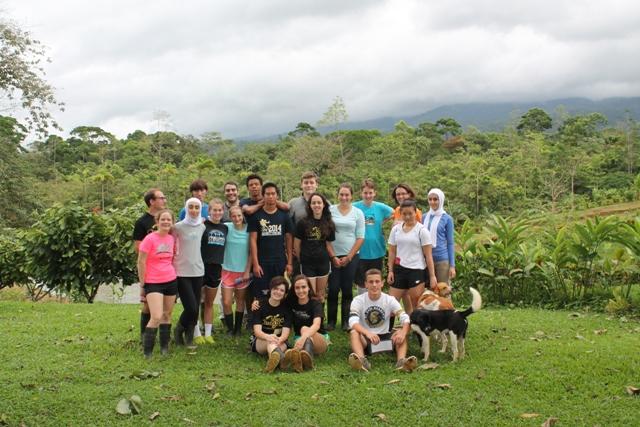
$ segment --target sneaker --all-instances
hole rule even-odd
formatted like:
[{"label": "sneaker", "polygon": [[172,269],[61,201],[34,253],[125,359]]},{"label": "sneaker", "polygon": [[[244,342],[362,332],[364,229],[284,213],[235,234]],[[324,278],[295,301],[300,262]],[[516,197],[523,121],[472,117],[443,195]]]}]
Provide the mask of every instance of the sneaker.
[{"label": "sneaker", "polygon": [[264,372],[267,373],[272,373],[276,368],[279,365],[281,357],[280,353],[275,350],[270,353],[265,369],[264,367]]},{"label": "sneaker", "polygon": [[314,367],[313,363],[313,359],[312,356],[306,351],[304,350],[300,352],[300,355],[303,369],[308,370],[312,370]]},{"label": "sneaker", "polygon": [[368,372],[370,369],[370,364],[366,357],[360,357],[354,353],[351,353],[348,358],[348,362],[352,369],[362,371]]},{"label": "sneaker", "polygon": [[215,342],[213,336],[209,335],[204,337],[204,340],[206,344],[213,345]]},{"label": "sneaker", "polygon": [[303,372],[303,365],[302,361],[301,352],[298,350],[294,349],[292,355],[292,365],[295,372],[299,373]]},{"label": "sneaker", "polygon": [[197,345],[204,345],[205,343],[206,342],[204,337],[202,336],[198,336],[193,339],[193,343]]},{"label": "sneaker", "polygon": [[398,360],[396,364],[396,368],[397,370],[401,370],[405,372],[412,372],[417,366],[417,359],[415,356],[411,356],[407,358],[402,358]]}]

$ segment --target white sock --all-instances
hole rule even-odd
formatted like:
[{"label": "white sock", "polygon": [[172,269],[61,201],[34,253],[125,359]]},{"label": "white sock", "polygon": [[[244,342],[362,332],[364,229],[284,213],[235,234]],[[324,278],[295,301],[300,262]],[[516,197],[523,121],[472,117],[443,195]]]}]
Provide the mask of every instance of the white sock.
[{"label": "white sock", "polygon": [[194,328],[194,338],[196,337],[200,337],[201,335],[199,324],[197,324]]},{"label": "white sock", "polygon": [[205,336],[211,336],[212,328],[212,324],[206,324],[205,322]]}]

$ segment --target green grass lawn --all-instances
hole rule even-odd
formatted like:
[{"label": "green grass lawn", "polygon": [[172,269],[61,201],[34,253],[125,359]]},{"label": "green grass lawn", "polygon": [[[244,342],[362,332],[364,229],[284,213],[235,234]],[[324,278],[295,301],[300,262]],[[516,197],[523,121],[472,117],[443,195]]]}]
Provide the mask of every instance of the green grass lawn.
[{"label": "green grass lawn", "polygon": [[[248,336],[235,340],[216,333],[216,345],[198,348],[196,355],[173,347],[171,356],[144,361],[138,343],[138,306],[128,305],[35,303],[4,301],[0,305],[0,425],[115,425],[119,424],[192,425],[467,425],[541,425],[549,416],[559,419],[557,425],[639,425],[640,396],[630,396],[625,389],[628,385],[640,387],[640,323],[602,315],[528,309],[485,309],[471,316],[466,359],[454,365],[448,356],[431,353],[440,367],[408,373],[394,371],[391,355],[372,357],[372,373],[352,372],[345,361],[349,352],[347,335],[336,331],[328,354],[318,359],[315,372],[262,374],[265,360],[247,352]],[[141,414],[128,416],[118,415],[115,410],[119,399],[137,394],[144,400]],[[160,372],[160,376],[141,380],[130,377],[137,370]],[[410,353],[418,355],[418,345],[413,341]],[[523,418],[521,414],[540,414],[532,418]],[[153,421],[148,418],[156,411],[160,414]]]}]

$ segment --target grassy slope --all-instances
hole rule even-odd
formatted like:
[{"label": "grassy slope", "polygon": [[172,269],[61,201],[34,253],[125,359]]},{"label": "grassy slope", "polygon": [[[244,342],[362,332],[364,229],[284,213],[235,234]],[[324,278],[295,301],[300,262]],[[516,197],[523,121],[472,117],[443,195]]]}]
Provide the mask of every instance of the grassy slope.
[{"label": "grassy slope", "polygon": [[[236,341],[217,334],[216,346],[200,348],[195,356],[179,349],[166,359],[156,357],[150,362],[144,361],[136,343],[136,306],[9,302],[0,302],[0,327],[2,331],[0,351],[0,411],[11,425],[95,425],[131,424],[190,425],[186,418],[198,425],[271,425],[295,422],[304,425],[369,425],[381,423],[374,414],[384,413],[388,425],[540,425],[548,416],[558,417],[560,425],[633,425],[640,410],[640,398],[626,395],[625,385],[640,386],[640,324],[593,313],[574,318],[569,313],[526,309],[489,309],[473,315],[467,343],[468,357],[456,365],[447,357],[434,353],[440,368],[406,374],[393,371],[390,356],[374,356],[372,373],[350,372],[345,360],[348,353],[346,335],[336,332],[330,353],[319,360],[316,372],[300,374],[287,373],[261,374],[264,360],[246,352],[246,337]],[[145,403],[141,414],[130,419],[114,413],[118,399],[139,393]],[[141,381],[129,377],[137,368],[163,372],[160,377]],[[205,386],[213,381],[220,397],[215,399]],[[541,416],[531,419],[520,418],[521,413],[537,413]],[[152,423],[147,416],[158,410],[161,415]],[[442,382],[452,385],[449,390],[436,387]],[[417,345],[412,343],[412,352],[417,353]],[[162,400],[177,395],[179,400]],[[539,331],[539,340],[530,339]],[[608,329],[601,335],[594,330]],[[395,378],[401,382],[387,384]]]}]

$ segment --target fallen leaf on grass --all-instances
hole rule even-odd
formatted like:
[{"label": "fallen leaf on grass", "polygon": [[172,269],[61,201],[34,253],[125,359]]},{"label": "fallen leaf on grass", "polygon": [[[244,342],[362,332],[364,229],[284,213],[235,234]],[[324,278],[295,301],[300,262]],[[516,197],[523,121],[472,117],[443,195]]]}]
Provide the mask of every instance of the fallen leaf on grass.
[{"label": "fallen leaf on grass", "polygon": [[156,411],[157,412],[153,412],[149,417],[149,420],[153,421],[154,420],[160,415],[160,412]]},{"label": "fallen leaf on grass", "polygon": [[128,415],[132,414],[131,407],[129,400],[125,398],[122,398],[118,403],[116,407],[116,412],[119,414],[124,415]]},{"label": "fallen leaf on grass", "polygon": [[8,425],[9,421],[8,417],[5,413],[1,413],[3,414],[0,414],[0,425]]},{"label": "fallen leaf on grass", "polygon": [[182,418],[182,420],[188,423],[192,424],[196,423],[194,421],[187,418]]},{"label": "fallen leaf on grass", "polygon": [[270,389],[262,391],[262,394],[268,395],[272,395],[277,394],[277,390],[273,389]]},{"label": "fallen leaf on grass", "polygon": [[393,379],[389,381],[385,384],[390,385],[399,383],[402,381],[399,379]]},{"label": "fallen leaf on grass", "polygon": [[430,370],[435,369],[439,367],[439,364],[437,363],[432,362],[430,363],[426,363],[419,366],[418,369],[426,370]]},{"label": "fallen leaf on grass", "polygon": [[313,400],[317,400],[315,401],[319,400],[319,396],[317,393],[311,396],[312,401]]},{"label": "fallen leaf on grass", "polygon": [[446,390],[451,389],[451,385],[446,383],[442,383],[444,384],[439,384],[434,386],[434,388],[438,388],[444,390]]},{"label": "fallen leaf on grass", "polygon": [[558,419],[554,417],[550,417],[540,426],[543,427],[550,427],[554,425],[558,420]]},{"label": "fallen leaf on grass", "polygon": [[129,399],[129,401],[131,405],[131,410],[134,414],[138,414],[141,412],[142,404],[142,399],[137,395],[132,395]]},{"label": "fallen leaf on grass", "polygon": [[245,400],[251,400],[252,396],[253,396],[253,392],[247,392],[245,396]]},{"label": "fallen leaf on grass", "polygon": [[155,371],[139,370],[137,370],[130,374],[129,378],[132,378],[138,380],[142,380],[150,378],[158,378],[161,374],[161,372]]},{"label": "fallen leaf on grass", "polygon": [[383,413],[379,413],[374,415],[374,418],[377,418],[382,421],[386,421],[387,419],[386,415]]},{"label": "fallen leaf on grass", "polygon": [[330,383],[326,381],[319,381],[319,384],[324,385],[330,385]]},{"label": "fallen leaf on grass", "polygon": [[606,328],[595,330],[593,331],[595,335],[602,335],[606,333],[607,333],[608,330]]},{"label": "fallen leaf on grass", "polygon": [[520,418],[527,419],[535,418],[540,416],[540,414],[536,413],[522,413],[524,414],[520,414]]},{"label": "fallen leaf on grass", "polygon": [[195,351],[190,351],[185,354],[189,355],[197,355],[197,352]]},{"label": "fallen leaf on grass", "polygon": [[632,396],[636,395],[640,395],[640,388],[628,385],[626,388],[627,393]]},{"label": "fallen leaf on grass", "polygon": [[221,395],[219,394],[221,393],[216,392],[215,394],[214,392],[212,399],[215,400],[219,399]]},{"label": "fallen leaf on grass", "polygon": [[214,392],[216,390],[216,386],[215,382],[211,382],[211,383],[205,385],[206,390],[210,392]]},{"label": "fallen leaf on grass", "polygon": [[476,376],[477,379],[482,379],[486,376],[486,372],[484,370],[480,370]]},{"label": "fallen leaf on grass", "polygon": [[579,340],[585,340],[584,336],[580,335],[581,334],[576,334],[575,338]]}]

